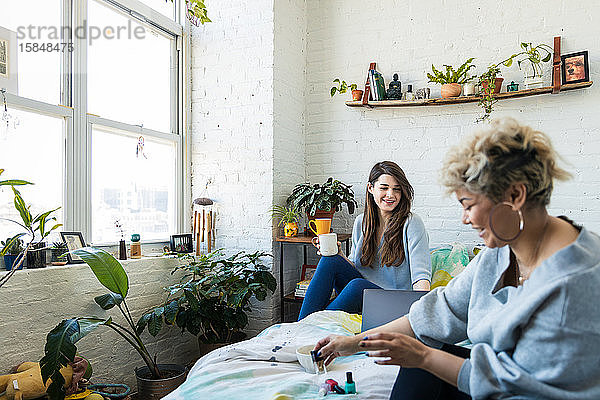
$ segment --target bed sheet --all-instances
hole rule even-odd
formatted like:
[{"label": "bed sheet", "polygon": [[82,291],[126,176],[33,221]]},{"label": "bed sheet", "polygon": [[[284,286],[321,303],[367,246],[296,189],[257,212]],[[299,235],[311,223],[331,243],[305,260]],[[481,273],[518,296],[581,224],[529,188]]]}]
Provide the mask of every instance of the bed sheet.
[{"label": "bed sheet", "polygon": [[253,400],[316,399],[319,385],[329,378],[337,380],[343,388],[347,371],[352,371],[357,390],[357,395],[346,395],[328,394],[326,399],[388,399],[399,368],[395,366],[381,366],[374,363],[374,359],[361,354],[337,358],[327,369],[327,373],[318,375],[306,373],[297,360],[295,352],[298,347],[314,343],[329,334],[350,335],[360,332],[361,316],[340,311],[321,311],[310,315],[301,321],[274,325],[266,329],[254,338],[215,350],[198,360],[190,372],[185,382],[176,390],[163,399],[168,400],[191,400],[204,399]]}]

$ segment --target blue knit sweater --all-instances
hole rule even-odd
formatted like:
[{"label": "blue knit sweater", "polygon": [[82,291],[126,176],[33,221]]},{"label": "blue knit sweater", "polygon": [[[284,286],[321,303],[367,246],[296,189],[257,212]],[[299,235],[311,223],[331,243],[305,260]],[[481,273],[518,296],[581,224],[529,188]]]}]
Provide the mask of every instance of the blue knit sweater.
[{"label": "blue knit sweater", "polygon": [[431,280],[431,263],[428,236],[421,218],[413,213],[406,221],[403,228],[403,244],[405,259],[399,266],[381,266],[380,257],[380,251],[383,239],[380,244],[375,258],[371,266],[363,266],[360,261],[363,238],[362,228],[363,214],[358,215],[354,222],[352,238],[352,250],[349,258],[364,278],[385,289],[397,289],[412,290],[412,284],[422,279]]},{"label": "blue knit sweater", "polygon": [[470,357],[463,364],[458,377],[458,388],[476,399],[600,399],[600,307],[597,302],[600,289],[600,237],[583,228],[575,242],[555,253],[534,270],[528,280],[518,287],[508,286],[502,287],[502,277],[509,265],[510,250],[508,246],[482,250],[467,268],[444,288],[438,288],[423,297],[410,308],[409,319],[412,329],[420,340],[429,345],[439,347],[443,343],[456,343],[468,338],[473,344]]}]

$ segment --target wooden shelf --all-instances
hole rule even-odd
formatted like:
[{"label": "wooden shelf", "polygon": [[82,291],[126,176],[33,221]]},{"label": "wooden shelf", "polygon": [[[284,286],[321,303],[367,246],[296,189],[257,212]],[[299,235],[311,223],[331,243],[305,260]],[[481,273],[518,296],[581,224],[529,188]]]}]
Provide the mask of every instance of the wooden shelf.
[{"label": "wooden shelf", "polygon": [[[301,233],[294,237],[288,237],[278,236],[275,238],[276,242],[295,243],[311,244],[313,239],[316,235]],[[351,237],[351,234],[337,233],[338,241],[343,242]]]},{"label": "wooden shelf", "polygon": [[[435,106],[453,104],[459,104],[477,102],[482,98],[479,96],[462,96],[458,97],[445,99],[441,98],[413,100],[394,100],[370,101],[367,105],[363,105],[361,101],[347,101],[346,105],[350,107],[403,107],[426,106]],[[542,88],[523,90],[512,92],[497,93],[494,97],[499,100],[504,99],[539,95],[551,93],[553,88],[550,86]],[[580,89],[589,87],[594,83],[591,81],[571,84],[561,85],[561,91]]]}]

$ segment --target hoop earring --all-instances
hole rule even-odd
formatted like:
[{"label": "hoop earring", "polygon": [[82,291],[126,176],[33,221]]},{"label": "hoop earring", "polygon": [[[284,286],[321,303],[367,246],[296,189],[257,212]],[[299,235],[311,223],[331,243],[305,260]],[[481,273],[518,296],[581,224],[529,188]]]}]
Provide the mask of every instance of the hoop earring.
[{"label": "hoop earring", "polygon": [[494,206],[490,212],[489,217],[489,225],[492,232],[498,239],[504,242],[510,242],[515,240],[519,237],[522,232],[524,228],[524,222],[523,215],[520,209],[516,209],[519,219],[519,230],[515,236],[511,238],[504,238],[500,236],[494,228],[492,221],[493,215],[498,208],[498,207],[502,205],[510,207],[512,210],[513,204],[509,202],[503,202]]}]

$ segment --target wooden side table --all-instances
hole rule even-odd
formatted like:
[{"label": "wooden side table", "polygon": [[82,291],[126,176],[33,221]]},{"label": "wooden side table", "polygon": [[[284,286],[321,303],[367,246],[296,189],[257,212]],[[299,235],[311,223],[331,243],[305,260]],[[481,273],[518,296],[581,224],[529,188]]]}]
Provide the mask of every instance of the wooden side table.
[{"label": "wooden side table", "polygon": [[[299,244],[303,246],[303,264],[307,264],[307,246],[312,246],[311,240],[315,236],[304,234],[300,234],[295,237],[287,237],[279,236],[275,238],[276,242],[279,242],[280,250],[279,277],[279,287],[281,307],[280,316],[280,322],[284,322],[284,303],[301,303],[303,299],[296,298],[293,291],[285,296],[284,291],[283,280],[284,262],[284,244]],[[351,238],[351,234],[337,234],[339,242],[345,243],[346,250],[346,254],[348,257],[350,250],[350,246],[349,239]]]}]

